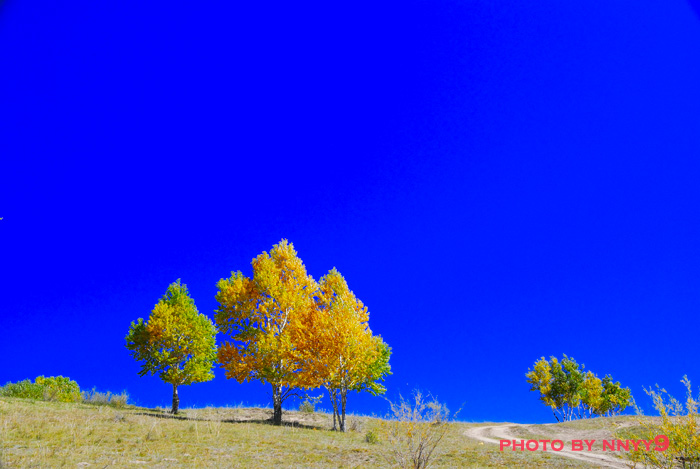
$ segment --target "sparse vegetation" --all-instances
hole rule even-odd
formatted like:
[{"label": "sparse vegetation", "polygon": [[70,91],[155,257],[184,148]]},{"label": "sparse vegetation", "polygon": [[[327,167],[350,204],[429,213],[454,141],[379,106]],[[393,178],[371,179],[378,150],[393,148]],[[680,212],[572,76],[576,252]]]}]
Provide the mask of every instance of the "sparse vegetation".
[{"label": "sparse vegetation", "polygon": [[419,390],[414,390],[412,400],[406,400],[401,395],[397,403],[389,402],[391,409],[387,420],[381,423],[382,436],[388,445],[388,450],[385,455],[387,461],[402,468],[422,469],[428,467],[438,446],[448,430],[450,415],[449,411],[445,405],[439,402],[431,395],[424,396]]},{"label": "sparse vegetation", "polygon": [[[110,406],[38,401],[0,397],[0,445],[6,467],[183,467],[190,468],[271,467],[302,467],[325,468],[350,467],[388,467],[384,456],[391,447],[386,440],[380,439],[372,445],[367,442],[365,433],[346,433],[332,432],[332,414],[318,412],[311,414],[289,411],[285,415],[286,425],[271,426],[268,417],[271,409],[251,408],[227,408],[181,409],[181,414],[176,416],[166,411],[128,406],[120,410]],[[517,467],[521,469],[550,469],[591,467],[585,463],[566,459],[553,454],[520,452],[500,452],[497,445],[485,445],[465,436],[464,431],[476,425],[453,421],[448,425],[441,441],[439,454],[433,453],[431,468],[452,468]],[[352,416],[378,435],[382,420],[371,417]]]},{"label": "sparse vegetation", "polygon": [[323,395],[316,396],[312,396],[306,395],[304,400],[302,402],[299,407],[299,412],[310,413],[314,413],[317,406],[321,399],[322,399]]},{"label": "sparse vegetation", "polygon": [[118,394],[114,394],[108,391],[106,392],[99,392],[94,388],[90,391],[83,391],[82,398],[84,403],[96,405],[108,405],[117,408],[122,408],[127,405],[129,396],[126,391],[124,391]]},{"label": "sparse vegetation", "polygon": [[664,451],[648,451],[640,449],[626,453],[626,457],[634,464],[640,463],[650,468],[673,468],[696,469],[700,468],[700,439],[698,419],[698,399],[693,399],[690,380],[685,375],[682,382],[686,388],[686,396],[685,405],[657,385],[655,389],[649,388],[644,391],[652,398],[655,409],[659,412],[660,418],[654,419],[642,417],[641,409],[637,408],[639,414],[638,425],[635,429],[618,432],[617,436],[624,439],[629,438],[651,440],[661,435],[668,437],[668,448]]}]

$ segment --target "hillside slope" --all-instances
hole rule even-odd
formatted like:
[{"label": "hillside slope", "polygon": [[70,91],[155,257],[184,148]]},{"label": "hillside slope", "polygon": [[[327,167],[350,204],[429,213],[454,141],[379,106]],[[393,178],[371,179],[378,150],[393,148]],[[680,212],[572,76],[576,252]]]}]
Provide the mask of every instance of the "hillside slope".
[{"label": "hillside slope", "polygon": [[[158,409],[149,409],[130,406],[120,409],[104,406],[0,398],[0,467],[204,467],[389,467],[386,457],[391,448],[381,437],[381,418],[350,416],[348,423],[350,431],[344,434],[331,431],[331,415],[326,413],[285,412],[283,427],[269,425],[270,409],[246,408],[220,408],[184,409],[181,415],[173,416]],[[455,422],[451,425],[440,446],[432,467],[463,467],[574,468],[602,467],[597,464],[563,457],[551,452],[499,451],[498,445],[490,444],[469,437],[464,433],[489,424]],[[528,438],[532,434],[546,435],[550,428],[567,428],[562,426],[518,426],[508,429],[515,438]],[[609,436],[614,428],[606,418],[586,423],[592,428],[580,430],[582,438],[593,433]],[[364,436],[371,430],[380,435],[379,443],[369,444]],[[576,438],[577,428],[568,430],[570,437]]]}]

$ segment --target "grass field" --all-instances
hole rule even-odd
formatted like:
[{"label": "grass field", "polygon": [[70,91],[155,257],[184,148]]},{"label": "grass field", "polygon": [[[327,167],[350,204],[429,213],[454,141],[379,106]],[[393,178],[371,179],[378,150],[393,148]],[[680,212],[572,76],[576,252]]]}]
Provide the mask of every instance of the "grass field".
[{"label": "grass field", "polygon": [[[161,410],[127,406],[121,409],[85,404],[37,401],[15,398],[0,397],[0,468],[55,467],[308,467],[317,468],[392,467],[386,456],[390,449],[386,441],[381,441],[380,419],[367,417],[350,416],[348,420],[349,431],[344,434],[331,431],[331,415],[324,413],[284,412],[285,425],[276,427],[269,424],[270,409],[246,408],[219,408],[183,409],[181,415],[173,416]],[[456,422],[450,424],[431,467],[508,467],[531,468],[598,467],[587,463],[564,458],[553,453],[500,451],[497,445],[484,444],[463,435],[467,428],[484,424]],[[610,434],[615,426],[598,418],[599,423],[587,422],[599,434]],[[365,436],[370,429],[380,434],[380,441],[374,444],[368,443]],[[550,433],[553,426],[546,426],[546,431],[530,425],[528,433],[543,435]]]}]

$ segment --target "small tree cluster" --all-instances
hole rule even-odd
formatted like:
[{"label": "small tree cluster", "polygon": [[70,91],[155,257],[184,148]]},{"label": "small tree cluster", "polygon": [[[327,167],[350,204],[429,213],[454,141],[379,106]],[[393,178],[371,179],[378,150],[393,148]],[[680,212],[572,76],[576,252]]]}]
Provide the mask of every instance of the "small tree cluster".
[{"label": "small tree cluster", "polygon": [[561,361],[551,356],[549,361],[542,357],[526,375],[531,391],[539,391],[541,401],[551,408],[557,421],[564,421],[573,419],[615,415],[623,411],[632,404],[632,397],[629,388],[622,388],[619,382],[614,382],[611,376],[606,375],[602,380],[590,371],[584,371],[584,366],[578,364],[574,359],[564,355]]},{"label": "small tree cluster", "polygon": [[216,322],[220,330],[232,339],[219,347],[218,358],[228,378],[243,382],[255,380],[271,385],[273,401],[273,424],[281,424],[283,402],[299,390],[325,386],[330,394],[334,412],[334,427],[337,418],[340,431],[345,431],[345,413],[348,391],[368,391],[374,394],[380,394],[385,391],[379,382],[390,372],[389,363],[390,349],[379,336],[374,336],[368,326],[369,314],[366,307],[356,298],[339,272],[333,269],[317,283],[308,273],[292,244],[283,239],[268,253],[264,252],[252,260],[253,275],[249,278],[240,272],[233,272],[230,278],[219,280],[216,298],[220,306],[216,312]]},{"label": "small tree cluster", "polygon": [[143,362],[140,375],[158,373],[162,380],[173,385],[172,413],[177,413],[179,405],[178,386],[213,379],[212,366],[217,359],[226,372],[226,377],[241,382],[256,380],[272,385],[273,423],[281,424],[283,402],[290,396],[299,396],[298,391],[325,386],[329,391],[334,411],[334,428],[345,432],[345,413],[348,391],[367,391],[376,395],[386,391],[380,383],[390,371],[389,362],[391,350],[381,337],[373,335],[368,325],[369,315],[367,308],[355,296],[340,273],[334,268],[318,282],[307,273],[292,244],[283,240],[268,253],[264,252],[252,260],[253,276],[248,278],[239,271],[218,282],[216,298],[219,304],[215,317],[219,329],[231,338],[217,350],[215,339],[217,329],[207,317],[199,313],[185,286],[178,281],[170,285],[166,293],[155,306],[147,322],[140,318],[132,324],[126,339],[127,347],[136,359]]},{"label": "small tree cluster", "polygon": [[682,380],[687,392],[685,405],[670,395],[666,390],[661,388],[657,385],[655,390],[650,388],[644,390],[652,399],[655,408],[661,417],[660,421],[641,417],[642,413],[641,409],[637,407],[639,428],[631,432],[619,431],[616,436],[622,439],[637,439],[652,440],[659,435],[665,435],[668,439],[668,448],[663,451],[647,451],[640,447],[623,455],[634,464],[640,463],[649,468],[670,468],[681,467],[687,469],[700,469],[700,430],[698,410],[699,401],[692,397],[691,384],[686,375]]}]

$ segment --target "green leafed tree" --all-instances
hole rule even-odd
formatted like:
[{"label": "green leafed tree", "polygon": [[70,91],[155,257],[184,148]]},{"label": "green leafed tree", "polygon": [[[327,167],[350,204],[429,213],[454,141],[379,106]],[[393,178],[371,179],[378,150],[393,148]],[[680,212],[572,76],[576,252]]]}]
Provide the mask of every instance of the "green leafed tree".
[{"label": "green leafed tree", "polygon": [[186,285],[180,283],[179,279],[168,287],[167,291],[155,306],[146,322],[141,318],[132,323],[126,339],[126,346],[136,360],[143,363],[139,375],[156,374],[165,382],[173,385],[172,413],[177,414],[179,409],[178,387],[196,382],[205,382],[214,378],[212,368],[217,356],[216,337],[217,329],[209,318],[198,312],[193,299],[189,295]]},{"label": "green leafed tree", "polygon": [[535,363],[533,369],[526,374],[527,381],[531,386],[531,391],[538,391],[542,402],[551,408],[557,421],[562,421],[597,416],[615,415],[625,410],[632,402],[632,397],[629,388],[622,388],[619,382],[614,382],[610,376],[606,375],[602,380],[590,371],[584,371],[584,366],[579,364],[572,358],[564,355],[562,361],[552,356],[549,361],[543,357]]}]

